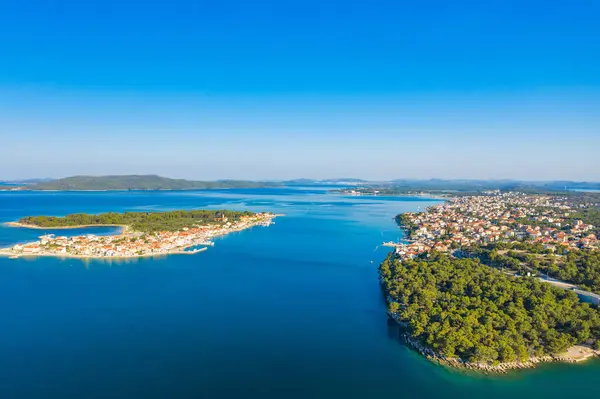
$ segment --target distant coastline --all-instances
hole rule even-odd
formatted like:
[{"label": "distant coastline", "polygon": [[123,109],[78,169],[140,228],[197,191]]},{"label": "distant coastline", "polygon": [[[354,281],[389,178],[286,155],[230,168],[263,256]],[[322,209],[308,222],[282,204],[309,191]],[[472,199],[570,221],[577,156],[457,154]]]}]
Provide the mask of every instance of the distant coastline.
[{"label": "distant coastline", "polygon": [[238,180],[197,181],[167,178],[155,175],[114,175],[110,176],[74,176],[60,179],[43,181],[28,184],[0,186],[2,191],[81,191],[92,192],[115,191],[162,191],[218,189],[251,188],[278,187],[280,183],[268,182],[261,182]]},{"label": "distant coastline", "polygon": [[347,192],[343,192],[339,191],[334,193],[343,195],[352,196],[375,197],[416,197],[424,199],[444,200],[445,201],[449,200],[453,198],[451,195],[431,194],[425,193],[399,193],[395,194],[363,193],[354,193],[354,194]]}]

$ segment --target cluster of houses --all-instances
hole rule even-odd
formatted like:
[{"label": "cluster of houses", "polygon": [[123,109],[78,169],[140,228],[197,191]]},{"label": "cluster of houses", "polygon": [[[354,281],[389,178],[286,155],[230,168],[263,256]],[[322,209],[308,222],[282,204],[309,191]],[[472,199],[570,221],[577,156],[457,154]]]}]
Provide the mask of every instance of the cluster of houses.
[{"label": "cluster of houses", "polygon": [[197,226],[189,228],[184,228],[180,231],[164,231],[152,233],[146,233],[124,230],[121,235],[103,236],[91,235],[66,237],[66,236],[45,235],[41,236],[39,241],[26,244],[18,244],[10,248],[10,252],[15,255],[41,254],[48,255],[69,255],[93,257],[128,257],[181,252],[196,246],[212,244],[209,240],[213,237],[248,228],[258,224],[267,225],[271,223],[274,215],[265,213],[252,216],[243,216],[239,221],[229,222],[226,218],[218,225]]},{"label": "cluster of houses", "polygon": [[484,195],[454,198],[445,204],[432,207],[425,212],[403,214],[411,226],[409,233],[410,242],[406,244],[396,244],[396,254],[401,258],[413,258],[418,255],[434,250],[442,252],[450,252],[455,249],[475,245],[484,245],[500,241],[510,242],[527,240],[542,243],[546,249],[562,253],[583,248],[600,248],[600,242],[592,231],[595,227],[576,220],[568,224],[566,218],[580,205],[568,203],[567,197],[554,197],[516,193],[489,192]]}]

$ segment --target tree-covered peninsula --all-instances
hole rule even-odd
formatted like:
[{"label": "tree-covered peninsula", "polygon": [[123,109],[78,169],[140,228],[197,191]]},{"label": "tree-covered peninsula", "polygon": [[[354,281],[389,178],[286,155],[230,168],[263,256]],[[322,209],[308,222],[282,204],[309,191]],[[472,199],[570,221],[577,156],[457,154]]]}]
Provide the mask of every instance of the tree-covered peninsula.
[{"label": "tree-covered peninsula", "polygon": [[253,212],[246,211],[242,212],[223,210],[179,210],[166,212],[129,212],[121,213],[111,212],[94,215],[82,213],[68,215],[63,217],[45,216],[28,216],[20,219],[18,223],[23,225],[48,228],[105,225],[114,225],[127,226],[136,231],[145,232],[168,231],[179,231],[183,229],[218,223],[225,221],[234,222],[238,221],[243,217],[255,216]]},{"label": "tree-covered peninsula", "polygon": [[400,260],[391,254],[380,266],[380,276],[383,289],[388,301],[390,316],[406,327],[408,336],[421,350],[441,359],[462,363],[493,366],[513,362],[523,362],[548,355],[557,354],[576,344],[589,344],[596,348],[600,348],[600,312],[588,304],[580,303],[575,293],[559,289],[532,278],[516,278],[484,265],[477,259],[458,259],[445,254],[432,252],[429,257]]}]

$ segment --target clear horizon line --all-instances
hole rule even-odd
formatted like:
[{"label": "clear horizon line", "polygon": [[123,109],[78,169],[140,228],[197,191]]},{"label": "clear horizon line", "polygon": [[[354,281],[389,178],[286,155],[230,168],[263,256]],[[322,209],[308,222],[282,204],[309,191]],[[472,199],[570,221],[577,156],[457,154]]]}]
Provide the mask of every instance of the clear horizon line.
[{"label": "clear horizon line", "polygon": [[477,181],[500,182],[536,182],[540,183],[551,182],[583,183],[600,184],[600,180],[582,180],[562,179],[558,178],[554,179],[534,179],[512,178],[480,178],[466,177],[446,178],[434,177],[422,178],[400,177],[388,179],[374,179],[355,177],[326,177],[322,178],[306,177],[284,178],[270,178],[252,179],[231,177],[211,179],[204,179],[172,177],[157,174],[149,173],[147,174],[106,174],[102,175],[80,174],[66,176],[57,178],[55,177],[31,177],[4,179],[0,179],[0,182],[9,183],[30,180],[59,180],[74,177],[84,176],[91,177],[110,177],[137,176],[155,176],[163,178],[181,180],[210,182],[236,180],[238,181],[261,182],[282,182],[298,180],[326,181],[331,180],[361,180],[367,182],[379,182],[408,181],[429,181],[433,180],[448,181]]}]

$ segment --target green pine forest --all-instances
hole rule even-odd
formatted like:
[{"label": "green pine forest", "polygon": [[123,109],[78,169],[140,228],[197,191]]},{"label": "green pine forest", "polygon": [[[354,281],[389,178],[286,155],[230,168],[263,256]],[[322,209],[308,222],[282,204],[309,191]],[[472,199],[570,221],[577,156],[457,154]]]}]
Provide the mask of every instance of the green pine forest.
[{"label": "green pine forest", "polygon": [[126,225],[136,231],[146,232],[169,231],[177,231],[194,226],[221,223],[225,217],[228,221],[237,221],[243,216],[251,216],[255,214],[248,211],[242,212],[223,210],[179,210],[166,212],[127,212],[123,213],[109,212],[96,215],[81,213],[68,215],[64,217],[44,216],[28,216],[20,219],[19,223],[49,228],[88,225]]},{"label": "green pine forest", "polygon": [[574,284],[585,290],[600,293],[600,251],[592,249],[581,249],[562,254],[557,254],[546,248],[540,243],[520,242],[513,243],[498,243],[480,247],[465,248],[463,252],[478,258],[484,263],[494,267],[509,269],[522,274],[529,272],[538,272],[563,281]]},{"label": "green pine forest", "polygon": [[383,290],[388,300],[389,312],[395,318],[407,324],[408,332],[423,344],[446,358],[459,358],[465,361],[494,364],[525,360],[533,356],[559,353],[576,344],[588,343],[598,348],[600,344],[600,312],[588,304],[580,303],[575,293],[562,290],[528,277],[512,277],[483,264],[477,259],[459,259],[433,252],[428,259],[408,260],[401,262],[390,254],[379,268]]}]

